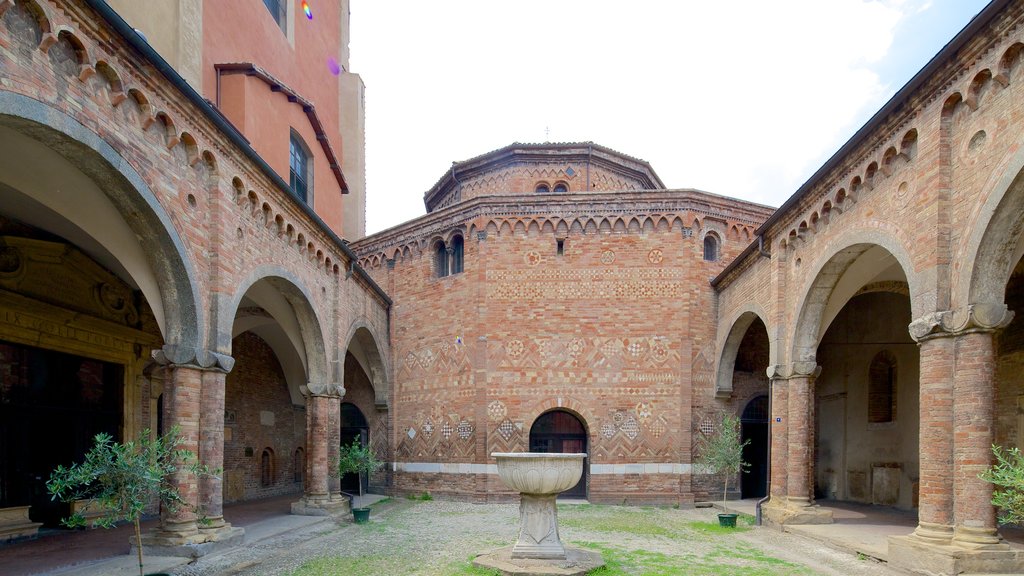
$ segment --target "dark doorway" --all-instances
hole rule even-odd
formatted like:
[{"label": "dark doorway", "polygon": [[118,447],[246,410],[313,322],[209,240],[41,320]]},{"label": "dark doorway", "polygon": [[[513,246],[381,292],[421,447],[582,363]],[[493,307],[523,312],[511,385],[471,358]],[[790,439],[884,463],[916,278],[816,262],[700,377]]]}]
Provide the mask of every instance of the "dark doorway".
[{"label": "dark doorway", "polygon": [[[369,441],[368,436],[368,425],[365,417],[358,407],[351,403],[346,402],[341,404],[340,425],[340,441],[342,446],[350,445],[354,439],[358,438],[362,446],[367,446]],[[355,473],[350,473],[341,477],[341,490],[351,494],[360,494],[360,488],[365,493],[368,489],[368,476]]]},{"label": "dark doorway", "polygon": [[[535,421],[530,430],[529,446],[530,452],[551,453],[588,453],[587,434],[583,423],[574,415],[565,411],[556,410],[548,412],[542,415]],[[584,472],[576,486],[560,494],[559,497],[585,499],[587,495],[587,481],[588,459],[584,459]]]},{"label": "dark doorway", "polygon": [[749,464],[748,470],[741,474],[741,498],[760,498],[766,495],[766,487],[768,472],[768,452],[769,400],[767,395],[761,395],[750,400],[743,412],[741,419],[741,440],[748,443],[743,447],[743,461]]},{"label": "dark doorway", "polygon": [[80,461],[93,444],[93,437],[101,431],[110,434],[116,442],[121,440],[123,369],[121,365],[18,344],[0,342],[0,508],[30,505],[30,519],[56,528],[69,511],[67,505],[52,501],[44,485],[54,468]]}]

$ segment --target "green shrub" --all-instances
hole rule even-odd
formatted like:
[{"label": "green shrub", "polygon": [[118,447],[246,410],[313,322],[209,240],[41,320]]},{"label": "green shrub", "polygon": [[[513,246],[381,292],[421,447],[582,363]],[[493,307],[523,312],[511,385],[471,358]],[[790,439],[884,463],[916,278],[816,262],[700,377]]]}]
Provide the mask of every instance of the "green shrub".
[{"label": "green shrub", "polygon": [[1011,524],[1024,524],[1024,457],[1018,448],[1004,449],[995,445],[991,448],[997,461],[990,469],[979,475],[980,478],[995,485],[995,489],[991,503],[999,508],[999,518],[1002,523]]}]

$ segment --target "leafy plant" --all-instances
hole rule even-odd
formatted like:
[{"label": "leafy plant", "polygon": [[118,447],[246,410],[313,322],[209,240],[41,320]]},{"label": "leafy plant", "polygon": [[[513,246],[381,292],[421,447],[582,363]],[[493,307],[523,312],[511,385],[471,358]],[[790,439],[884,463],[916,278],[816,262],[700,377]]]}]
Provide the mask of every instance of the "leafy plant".
[{"label": "leafy plant", "polygon": [[94,445],[85,456],[84,461],[67,467],[60,465],[52,473],[46,484],[51,499],[66,502],[86,500],[86,506],[61,522],[71,528],[88,526],[85,514],[91,510],[96,510],[101,514],[90,523],[95,527],[112,528],[118,521],[131,521],[134,525],[141,576],[143,569],[140,518],[146,506],[156,497],[169,510],[174,511],[187,504],[169,478],[181,469],[200,475],[209,475],[209,469],[196,463],[192,452],[178,449],[180,431],[175,427],[161,437],[152,438],[149,429],[143,431],[138,440],[121,443],[115,442],[109,434],[101,433],[94,436]]},{"label": "leafy plant", "polygon": [[357,435],[349,445],[343,445],[340,450],[337,466],[337,473],[342,476],[349,473],[370,474],[380,469],[384,464],[384,462],[377,460],[376,456],[368,445],[364,446],[361,441],[360,437]]},{"label": "leafy plant", "polygon": [[999,518],[1002,523],[1013,524],[1024,524],[1024,457],[1018,448],[1003,449],[999,446],[993,445],[992,450],[997,462],[978,477],[995,485],[995,489],[991,503],[999,508]]},{"label": "leafy plant", "polygon": [[749,464],[744,462],[742,458],[743,449],[750,441],[741,442],[740,433],[740,423],[738,418],[730,414],[724,414],[716,432],[702,438],[698,445],[698,452],[697,463],[702,466],[723,477],[723,501],[727,499],[729,478],[749,468]]}]

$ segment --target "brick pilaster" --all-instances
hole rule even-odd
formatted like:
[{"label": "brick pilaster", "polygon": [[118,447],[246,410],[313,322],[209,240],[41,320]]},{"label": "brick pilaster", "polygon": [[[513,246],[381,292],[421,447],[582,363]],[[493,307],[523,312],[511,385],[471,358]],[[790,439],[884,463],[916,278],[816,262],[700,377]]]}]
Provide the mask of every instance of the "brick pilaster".
[{"label": "brick pilaster", "polygon": [[788,380],[788,409],[787,498],[790,503],[801,506],[807,506],[813,503],[812,485],[810,481],[813,469],[813,439],[814,417],[813,375],[795,375]]},{"label": "brick pilaster", "polygon": [[789,392],[788,381],[781,379],[772,379],[771,384],[771,465],[770,492],[771,500],[782,501],[788,493],[788,428]]}]

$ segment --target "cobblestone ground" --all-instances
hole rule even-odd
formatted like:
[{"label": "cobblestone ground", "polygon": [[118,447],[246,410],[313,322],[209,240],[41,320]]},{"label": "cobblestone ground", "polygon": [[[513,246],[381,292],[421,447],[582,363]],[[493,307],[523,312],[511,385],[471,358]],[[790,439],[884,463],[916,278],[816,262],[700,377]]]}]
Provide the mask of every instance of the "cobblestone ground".
[{"label": "cobblestone ground", "polygon": [[[517,504],[477,505],[453,502],[394,500],[375,505],[371,522],[365,525],[325,523],[283,535],[181,568],[175,573],[184,576],[227,575],[293,575],[298,576],[485,575],[490,573],[470,566],[474,555],[511,544],[516,536],[518,512]],[[682,574],[769,575],[781,574],[872,575],[902,574],[880,563],[835,550],[796,535],[750,526],[741,519],[736,532],[719,529],[713,509],[686,510],[585,505],[559,505],[561,537],[567,543],[600,551],[608,565],[595,573],[604,576],[623,574],[666,575]]]}]

